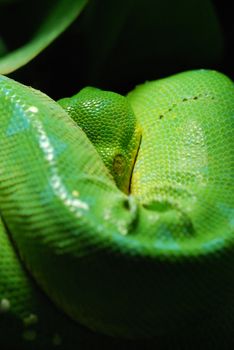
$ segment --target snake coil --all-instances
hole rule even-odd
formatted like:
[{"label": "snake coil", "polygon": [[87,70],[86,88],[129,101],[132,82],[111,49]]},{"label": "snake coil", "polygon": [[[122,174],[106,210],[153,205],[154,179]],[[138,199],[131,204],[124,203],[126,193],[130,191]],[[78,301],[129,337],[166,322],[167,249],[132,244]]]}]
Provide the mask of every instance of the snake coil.
[{"label": "snake coil", "polygon": [[[0,325],[4,331],[4,316],[14,320],[26,339],[36,340],[42,321],[55,319],[55,305],[65,313],[57,316],[59,327],[69,320],[67,316],[94,331],[121,338],[149,338],[183,333],[193,336],[208,329],[214,332],[225,324],[232,328],[234,321],[233,280],[234,252],[234,151],[234,89],[233,82],[217,71],[199,70],[181,73],[168,78],[146,83],[137,87],[125,97],[91,88],[85,89],[72,98],[55,102],[44,94],[0,75],[0,211],[2,219],[0,230]],[[60,339],[54,332],[54,343]],[[51,307],[47,297],[53,302]],[[35,325],[36,333],[31,329]],[[79,327],[72,323],[71,327]]]}]

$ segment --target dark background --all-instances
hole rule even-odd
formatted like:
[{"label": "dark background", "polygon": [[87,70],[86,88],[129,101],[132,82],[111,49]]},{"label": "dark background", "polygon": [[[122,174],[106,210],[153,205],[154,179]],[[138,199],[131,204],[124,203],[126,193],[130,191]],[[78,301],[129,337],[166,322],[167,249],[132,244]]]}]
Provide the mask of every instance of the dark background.
[{"label": "dark background", "polygon": [[[234,24],[230,1],[226,0],[220,1],[215,0],[211,1],[193,0],[166,0],[162,1],[148,0],[143,1],[135,0],[92,0],[75,22],[53,43],[30,63],[10,75],[15,79],[39,89],[56,99],[74,94],[84,86],[91,85],[125,94],[137,84],[171,75],[184,70],[204,68],[216,69],[226,74],[234,80],[233,60],[234,56],[233,44]],[[0,7],[0,32],[5,39],[8,49],[13,50],[28,41],[55,2],[43,0],[39,2],[14,0],[11,4]],[[220,28],[215,28],[214,19],[209,15],[211,9],[214,13]]]}]

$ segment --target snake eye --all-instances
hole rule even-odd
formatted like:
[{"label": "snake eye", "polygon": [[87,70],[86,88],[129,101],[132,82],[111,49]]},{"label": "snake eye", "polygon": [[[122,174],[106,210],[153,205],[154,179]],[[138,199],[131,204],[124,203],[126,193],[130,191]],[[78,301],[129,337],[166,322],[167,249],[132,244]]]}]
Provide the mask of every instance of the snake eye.
[{"label": "snake eye", "polygon": [[114,157],[113,162],[113,174],[115,174],[115,176],[119,177],[123,175],[125,171],[125,167],[126,163],[125,158],[122,154],[118,154]]}]

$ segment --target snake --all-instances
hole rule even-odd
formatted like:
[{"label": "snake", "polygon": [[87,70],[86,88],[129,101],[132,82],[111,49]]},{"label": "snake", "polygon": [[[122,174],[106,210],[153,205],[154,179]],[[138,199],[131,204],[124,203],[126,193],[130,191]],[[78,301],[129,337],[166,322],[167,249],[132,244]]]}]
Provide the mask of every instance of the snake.
[{"label": "snake", "polygon": [[5,76],[0,76],[0,330],[0,344],[12,349],[13,341],[33,344],[33,349],[39,349],[41,344],[66,345],[66,339],[92,333],[118,339],[149,339],[178,335],[194,337],[210,330],[213,334],[224,326],[232,329],[234,322],[234,280],[233,276],[234,256],[234,84],[229,77],[215,70],[198,69],[178,73],[139,85],[125,96],[93,87],[84,87],[76,95],[55,101],[42,92]]}]

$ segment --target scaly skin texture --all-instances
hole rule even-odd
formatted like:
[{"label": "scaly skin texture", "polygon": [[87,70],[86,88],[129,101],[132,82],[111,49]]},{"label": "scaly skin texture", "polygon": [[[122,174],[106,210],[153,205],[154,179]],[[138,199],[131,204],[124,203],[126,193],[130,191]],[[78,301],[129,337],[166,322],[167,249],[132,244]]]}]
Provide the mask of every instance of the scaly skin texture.
[{"label": "scaly skin texture", "polygon": [[81,346],[91,333],[79,324],[99,333],[122,338],[153,338],[172,337],[179,333],[182,340],[204,334],[215,334],[223,328],[231,334],[234,322],[233,281],[234,251],[233,222],[234,188],[233,182],[234,168],[233,139],[234,85],[226,76],[214,71],[200,70],[187,72],[139,86],[125,98],[113,93],[87,88],[72,98],[60,101],[61,106],[42,93],[5,77],[0,76],[0,211],[2,219],[0,229],[0,344],[13,349],[13,335],[24,348],[42,348],[46,346]]},{"label": "scaly skin texture", "polygon": [[141,137],[141,129],[134,113],[126,98],[118,94],[89,87],[87,87],[71,98],[65,98],[59,101],[60,104],[82,129],[88,137],[99,153],[104,163],[109,170],[113,177],[117,186],[125,193],[129,193],[130,188],[130,180]]}]

